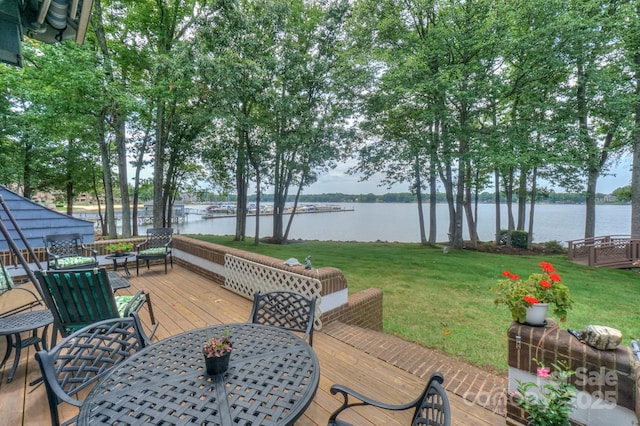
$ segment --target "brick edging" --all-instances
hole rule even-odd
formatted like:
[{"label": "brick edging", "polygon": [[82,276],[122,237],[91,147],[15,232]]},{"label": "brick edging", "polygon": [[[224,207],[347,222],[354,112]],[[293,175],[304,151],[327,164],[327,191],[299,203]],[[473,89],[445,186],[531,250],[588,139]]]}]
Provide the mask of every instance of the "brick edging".
[{"label": "brick edging", "polygon": [[502,416],[506,416],[506,405],[508,394],[508,380],[506,376],[498,376],[485,371],[466,362],[452,359],[433,349],[427,348],[392,335],[334,321],[322,328],[324,333],[360,350],[425,380],[434,372],[439,371],[445,376],[444,386],[446,390],[463,398],[471,404],[475,404]]}]

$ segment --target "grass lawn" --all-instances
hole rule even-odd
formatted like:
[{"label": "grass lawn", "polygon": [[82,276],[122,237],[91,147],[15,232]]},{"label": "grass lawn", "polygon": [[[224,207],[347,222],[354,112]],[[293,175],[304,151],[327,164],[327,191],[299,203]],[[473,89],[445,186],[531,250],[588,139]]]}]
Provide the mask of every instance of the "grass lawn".
[{"label": "grass lawn", "polygon": [[233,242],[231,236],[214,236],[198,235],[194,238],[282,259],[296,257],[301,263],[309,254],[314,268],[335,267],[342,270],[347,279],[350,294],[372,287],[383,289],[384,331],[437,350],[497,373],[504,373],[507,369],[507,330],[511,323],[510,313],[504,305],[497,306],[493,303],[494,295],[491,290],[505,269],[524,277],[540,271],[539,262],[547,261],[552,263],[565,284],[569,286],[574,302],[566,323],[560,323],[560,327],[579,329],[590,324],[605,325],[621,330],[623,334],[623,344],[630,345],[630,338],[640,337],[640,275],[636,271],[591,268],[567,262],[566,255],[542,256],[513,256],[462,250],[443,253],[441,249],[426,247],[414,243],[294,242],[287,245],[253,244],[253,238],[243,242]]}]

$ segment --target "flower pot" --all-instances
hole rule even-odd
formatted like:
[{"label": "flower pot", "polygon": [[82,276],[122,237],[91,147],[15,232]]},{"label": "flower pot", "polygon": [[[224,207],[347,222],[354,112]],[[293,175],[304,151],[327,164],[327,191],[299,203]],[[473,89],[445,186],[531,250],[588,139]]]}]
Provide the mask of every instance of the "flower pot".
[{"label": "flower pot", "polygon": [[206,370],[209,375],[217,375],[222,374],[228,369],[231,352],[227,352],[226,354],[220,357],[208,357],[210,358],[205,357],[205,362]]},{"label": "flower pot", "polygon": [[526,313],[525,324],[532,326],[542,326],[546,325],[546,318],[549,306],[549,303],[538,303],[532,305],[526,309]]},{"label": "flower pot", "polygon": [[118,257],[122,257],[127,255],[129,253],[122,251],[124,250],[118,250],[117,252],[116,250],[115,256]]}]

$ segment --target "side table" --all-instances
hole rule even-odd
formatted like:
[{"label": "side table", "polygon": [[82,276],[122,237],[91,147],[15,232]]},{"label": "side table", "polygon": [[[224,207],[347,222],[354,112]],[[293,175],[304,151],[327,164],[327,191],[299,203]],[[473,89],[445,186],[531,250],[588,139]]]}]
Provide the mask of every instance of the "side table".
[{"label": "side table", "polygon": [[107,274],[110,284],[112,290],[114,294],[118,290],[131,287],[131,283],[125,278],[115,271],[108,271]]},{"label": "side table", "polygon": [[[46,338],[46,333],[49,325],[53,323],[53,316],[50,310],[46,310],[34,311],[12,315],[0,319],[0,336],[5,335],[7,342],[7,346],[5,354],[0,366],[4,366],[8,359],[14,347],[16,352],[13,365],[8,376],[8,384],[12,381],[19,363],[22,349],[31,345],[35,345],[36,349],[40,351],[40,343],[42,343],[44,348],[47,349]],[[32,336],[23,340],[20,333],[32,331]],[[42,337],[38,337],[37,332],[39,328],[43,328]]]},{"label": "side table", "polygon": [[117,271],[118,267],[119,260],[123,266],[125,273],[126,277],[129,278],[131,277],[128,267],[128,258],[132,258],[137,255],[134,253],[124,253],[120,255],[113,254],[105,256],[105,259],[113,260],[114,271]]}]

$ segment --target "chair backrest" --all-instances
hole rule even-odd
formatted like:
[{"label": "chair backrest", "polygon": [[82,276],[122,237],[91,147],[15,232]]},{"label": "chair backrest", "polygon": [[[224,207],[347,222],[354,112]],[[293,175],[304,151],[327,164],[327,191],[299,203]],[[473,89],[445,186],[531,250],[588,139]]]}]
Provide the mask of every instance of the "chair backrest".
[{"label": "chair backrest", "polygon": [[150,248],[163,247],[172,242],[173,228],[151,228],[147,230],[147,239],[145,242],[145,248]]},{"label": "chair backrest", "polygon": [[424,425],[433,426],[450,426],[451,417],[450,406],[446,392],[442,386],[444,379],[441,373],[433,373],[422,395],[417,401],[416,410],[413,417],[412,426]]},{"label": "chair backrest", "polygon": [[285,290],[279,291],[263,292],[257,292],[254,297],[253,307],[250,316],[249,322],[270,325],[296,332],[300,332],[304,333],[304,338],[309,338],[309,343],[311,346],[313,339],[313,330],[315,311],[316,297],[309,298],[297,292]]},{"label": "chair backrest", "polygon": [[118,309],[105,268],[94,268],[81,270],[64,270],[34,271],[42,289],[45,302],[53,314],[55,326],[64,336],[72,331],[100,320],[119,317]]},{"label": "chair backrest", "polygon": [[79,233],[71,233],[65,234],[46,235],[42,237],[45,244],[47,252],[60,257],[69,257],[82,255],[83,236]]},{"label": "chair backrest", "polygon": [[41,369],[46,389],[53,425],[60,425],[58,406],[62,401],[78,407],[83,403],[78,398],[78,393],[97,382],[112,368],[145,346],[145,342],[137,316],[133,315],[131,317],[111,319],[98,322],[83,328],[71,334],[49,351],[45,350],[38,351],[35,356]]}]

